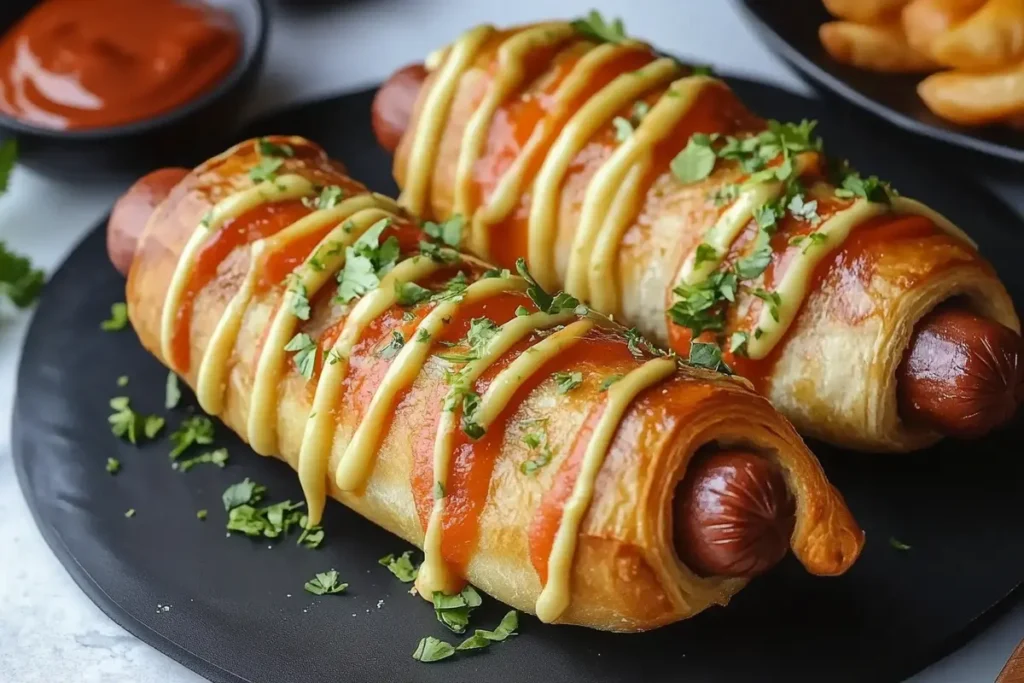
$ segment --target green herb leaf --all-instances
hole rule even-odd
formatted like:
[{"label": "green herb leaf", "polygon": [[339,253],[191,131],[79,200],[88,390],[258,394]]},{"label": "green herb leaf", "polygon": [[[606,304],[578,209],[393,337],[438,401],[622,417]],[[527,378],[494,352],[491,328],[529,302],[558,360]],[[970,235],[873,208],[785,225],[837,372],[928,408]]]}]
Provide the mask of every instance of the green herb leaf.
[{"label": "green herb leaf", "polygon": [[118,377],[116,383],[118,387],[124,387],[128,385],[129,381],[129,377],[127,375],[123,375]]},{"label": "green herb leaf", "polygon": [[615,137],[618,142],[623,142],[629,138],[634,132],[634,127],[630,120],[627,119],[620,116],[617,116],[612,119],[612,124],[615,130]]},{"label": "green herb leaf", "polygon": [[[526,291],[527,295],[531,298],[540,311],[551,314],[556,314],[572,310],[581,315],[586,314],[586,308],[581,306],[578,300],[565,292],[560,292],[553,296],[546,292],[527,270],[525,259],[519,258],[516,262],[517,271],[529,284]],[[515,313],[520,316],[520,310],[524,307],[520,307]]]},{"label": "green herb leaf", "polygon": [[327,572],[317,573],[314,578],[304,584],[304,589],[308,592],[315,595],[327,595],[343,593],[349,584],[339,582],[339,573],[333,569]]},{"label": "green herb leaf", "polygon": [[889,545],[897,550],[904,551],[909,551],[913,547],[900,541],[894,537],[889,537]]},{"label": "green herb leaf", "polygon": [[206,509],[201,509],[196,512],[196,516],[198,520],[203,521],[207,520],[208,512]]},{"label": "green herb leaf", "polygon": [[396,302],[402,306],[413,306],[430,299],[433,293],[432,291],[419,285],[414,282],[396,282],[395,286]]},{"label": "green herb leaf", "polygon": [[302,530],[298,538],[296,543],[310,549],[314,549],[320,546],[325,536],[324,529],[319,525],[310,525],[308,516],[304,515],[300,519],[299,523]]},{"label": "green herb leaf", "polygon": [[293,361],[297,370],[307,381],[311,379],[315,368],[315,364],[317,345],[307,333],[297,333],[284,347],[284,351],[296,351]]},{"label": "green herb leaf", "polygon": [[418,567],[414,565],[411,560],[412,551],[406,551],[396,558],[393,554],[389,554],[377,560],[379,564],[385,567],[397,578],[404,583],[408,583],[412,582],[416,579],[418,572]]},{"label": "green herb leaf", "polygon": [[740,185],[733,183],[729,183],[718,188],[708,196],[715,206],[719,207],[732,202],[738,197],[740,190]]},{"label": "green herb leaf", "polygon": [[[111,305],[111,316],[109,319],[102,321],[100,326],[103,331],[119,331],[125,328],[128,324],[127,305],[123,302],[119,302]],[[1,266],[3,261],[0,261]]]},{"label": "green herb leaf", "polygon": [[686,146],[672,161],[670,167],[672,172],[676,179],[685,184],[691,184],[707,178],[713,170],[716,162],[716,153],[712,147],[710,138],[705,134],[698,134],[692,135]]},{"label": "green herb leaf", "polygon": [[601,383],[598,390],[600,392],[604,392],[608,390],[611,386],[622,379],[625,376],[621,374],[614,374],[605,378]]},{"label": "green herb leaf", "polygon": [[456,647],[456,650],[461,651],[466,651],[490,647],[491,641],[481,635],[479,631],[478,632],[466,639]]},{"label": "green herb leaf", "polygon": [[134,445],[138,443],[140,433],[150,439],[154,438],[163,426],[164,420],[158,416],[144,416],[131,409],[129,397],[121,396],[110,399],[109,405],[115,412],[107,418],[111,426],[112,432],[115,436],[125,439]]},{"label": "green herb leaf", "polygon": [[730,352],[736,355],[746,355],[746,349],[749,339],[748,333],[741,331],[735,331],[730,338]]},{"label": "green herb leaf", "polygon": [[449,595],[436,591],[432,594],[432,598],[436,616],[439,621],[455,633],[464,633],[468,625],[472,610],[479,606],[482,601],[478,592],[468,584],[459,594]]},{"label": "green herb leaf", "polygon": [[480,279],[486,279],[499,278],[506,279],[511,277],[511,271],[506,268],[500,269],[492,268],[485,271],[481,274]]},{"label": "green herb leaf", "polygon": [[564,394],[580,386],[583,381],[583,376],[581,372],[555,372],[552,376],[556,383],[557,389],[559,393]]},{"label": "green herb leaf", "polygon": [[295,316],[301,320],[309,320],[311,310],[306,288],[302,282],[296,277],[291,277],[288,288],[292,295],[290,305],[290,310]]},{"label": "green herb leaf", "polygon": [[283,163],[283,158],[264,158],[249,170],[249,177],[254,183],[267,182],[273,182],[277,177],[277,172]]},{"label": "green herb leaf", "polygon": [[747,255],[737,261],[735,271],[737,277],[742,280],[750,280],[758,277],[766,270],[772,259],[773,252],[767,232],[760,231],[754,249]]},{"label": "green herb leaf", "polygon": [[481,630],[476,630],[475,635],[486,639],[493,642],[501,642],[505,640],[510,636],[516,634],[518,627],[518,615],[516,611],[512,610],[505,615],[497,627],[493,631]]},{"label": "green herb leaf", "polygon": [[0,194],[7,191],[9,183],[10,175],[13,170],[18,154],[17,138],[10,137],[0,142]]},{"label": "green herb leaf", "polygon": [[758,288],[750,292],[755,296],[763,300],[768,307],[771,316],[776,323],[780,320],[779,308],[782,304],[780,295],[776,292],[769,292],[762,288]]},{"label": "green herb leaf", "polygon": [[[0,294],[6,295],[18,308],[25,308],[32,304],[39,294],[45,281],[45,275],[42,270],[33,268],[30,260],[9,250],[4,242],[0,239]],[[2,157],[2,147],[0,147],[0,157]]]},{"label": "green herb leaf", "polygon": [[698,244],[695,254],[694,261],[694,268],[699,268],[703,263],[718,260],[718,253],[716,248],[709,244],[705,243]]},{"label": "green herb leaf", "polygon": [[405,338],[401,331],[393,330],[391,340],[381,350],[377,352],[377,356],[382,359],[387,360],[393,359],[401,350],[405,343]]},{"label": "green herb leaf", "polygon": [[261,501],[266,491],[266,487],[255,483],[248,478],[240,482],[232,485],[227,488],[222,495],[222,500],[226,511],[229,511],[237,507],[248,504],[255,505]]},{"label": "green herb leaf", "polygon": [[221,448],[206,452],[194,457],[180,461],[175,463],[178,470],[183,473],[188,471],[195,466],[201,464],[214,464],[221,468],[225,467],[229,456],[228,452],[226,448]]},{"label": "green herb leaf", "polygon": [[851,169],[848,164],[843,164],[840,171],[839,186],[835,192],[836,197],[849,198],[860,197],[872,202],[890,204],[892,196],[897,194],[888,183],[884,182],[874,175],[864,178],[857,172]]},{"label": "green herb leaf", "polygon": [[717,344],[701,342],[691,342],[688,362],[692,365],[706,368],[718,371],[722,365],[722,353],[721,349]]},{"label": "green herb leaf", "polygon": [[214,434],[214,425],[208,417],[202,416],[193,416],[185,419],[176,431],[170,435],[170,439],[174,447],[170,453],[170,459],[175,460],[191,446],[195,444],[202,445],[208,445],[212,443]]},{"label": "green herb leaf", "polygon": [[179,380],[177,375],[172,371],[168,373],[165,388],[165,408],[170,409],[177,407],[181,398],[181,392],[179,386]]},{"label": "green herb leaf", "polygon": [[572,21],[571,26],[581,37],[598,42],[620,43],[627,39],[624,24],[620,18],[616,18],[608,23],[597,10],[592,10],[586,17]]},{"label": "green herb leaf", "polygon": [[822,220],[817,212],[818,204],[817,199],[807,202],[802,194],[794,195],[786,208],[795,216],[813,225],[819,224]]},{"label": "green herb leaf", "polygon": [[412,656],[415,660],[426,663],[434,662],[442,660],[455,655],[455,648],[450,644],[431,636],[429,636],[420,640],[418,645]]},{"label": "green herb leaf", "polygon": [[136,512],[137,511],[133,508],[129,508],[131,509],[126,510],[124,514],[125,518],[131,518],[135,516]]},{"label": "green herb leaf", "polygon": [[262,156],[273,157],[294,157],[294,151],[292,147],[286,144],[278,144],[273,142],[266,138],[261,138],[258,142],[258,148],[259,152]]},{"label": "green herb leaf", "polygon": [[308,207],[317,210],[327,210],[333,208],[344,199],[345,195],[344,189],[337,185],[332,185],[321,188],[319,194],[316,198],[304,198],[303,203]]},{"label": "green herb leaf", "polygon": [[121,463],[116,459],[112,457],[108,457],[106,463],[106,471],[111,474],[115,474],[120,471],[121,467]]},{"label": "green herb leaf", "polygon": [[147,438],[152,440],[158,434],[165,424],[165,419],[159,416],[153,415],[149,415],[144,418],[143,427],[143,432]]},{"label": "green herb leaf", "polygon": [[430,237],[433,242],[450,247],[454,249],[458,249],[461,243],[464,220],[461,215],[457,214],[442,223],[437,223],[426,221],[423,225],[424,232]]}]

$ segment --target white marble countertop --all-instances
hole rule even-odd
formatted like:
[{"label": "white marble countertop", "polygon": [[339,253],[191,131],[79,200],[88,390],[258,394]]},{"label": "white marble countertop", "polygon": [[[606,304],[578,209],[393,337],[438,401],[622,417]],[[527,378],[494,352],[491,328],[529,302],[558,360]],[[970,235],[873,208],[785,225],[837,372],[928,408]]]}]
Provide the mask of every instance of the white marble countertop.
[{"label": "white marble countertop", "polygon": [[[308,0],[297,7],[276,7],[267,63],[251,114],[378,81],[398,66],[416,60],[469,25],[479,22],[512,23],[546,17],[583,14],[596,4],[606,15],[623,15],[632,34],[725,71],[746,73],[802,93],[809,90],[761,45],[725,0],[561,0],[556,6],[542,0],[519,0],[499,4],[467,0],[371,0],[316,3]],[[31,518],[14,476],[10,450],[10,421],[18,362],[29,315],[3,310],[0,319],[0,683],[51,683],[55,681],[161,683],[193,683],[203,679],[122,630],[99,611],[75,586],[44,543]],[[67,252],[104,213],[130,180],[91,185],[60,183],[19,168],[15,173],[9,193],[0,199],[0,238],[50,271],[60,264]],[[1019,604],[966,646],[911,679],[915,683],[990,683],[1024,633],[1024,604]]]}]

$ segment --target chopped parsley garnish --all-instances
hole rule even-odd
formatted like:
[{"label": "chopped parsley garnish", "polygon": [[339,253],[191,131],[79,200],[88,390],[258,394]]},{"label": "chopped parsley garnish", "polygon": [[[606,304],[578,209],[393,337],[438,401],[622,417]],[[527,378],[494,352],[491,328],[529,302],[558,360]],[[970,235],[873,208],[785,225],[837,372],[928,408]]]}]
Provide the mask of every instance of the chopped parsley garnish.
[{"label": "chopped parsley garnish", "polygon": [[127,375],[123,375],[118,377],[116,383],[118,387],[123,387],[128,385],[129,381],[129,377]]},{"label": "chopped parsley garnish", "polygon": [[255,183],[259,183],[264,181],[273,182],[277,177],[277,172],[284,162],[283,158],[273,157],[264,158],[249,170],[249,177]]},{"label": "chopped parsley garnish", "polygon": [[[564,292],[559,292],[553,296],[544,290],[541,286],[532,276],[527,269],[525,259],[519,258],[516,262],[517,271],[529,284],[526,292],[533,301],[540,311],[550,314],[557,314],[562,312],[573,311],[578,315],[586,315],[588,307],[581,305],[576,298]],[[520,314],[518,308],[516,314]]]},{"label": "chopped parsley garnish", "polygon": [[208,509],[201,509],[196,511],[196,518],[201,521],[206,521],[208,514]]},{"label": "chopped parsley garnish", "polygon": [[119,331],[125,328],[128,324],[127,305],[123,302],[118,302],[111,305],[111,315],[109,319],[102,321],[100,326],[103,331]]},{"label": "chopped parsley garnish", "polygon": [[179,457],[192,445],[208,445],[212,443],[214,434],[214,426],[210,418],[203,416],[192,416],[184,420],[176,431],[170,435],[170,439],[174,447],[170,453],[170,459],[175,460]]},{"label": "chopped parsley garnish", "polygon": [[144,416],[133,410],[130,406],[130,399],[124,395],[110,399],[109,405],[115,412],[107,418],[114,436],[125,439],[134,445],[138,443],[141,434],[150,439],[154,438],[164,425],[164,419],[155,415]]},{"label": "chopped parsley garnish", "polygon": [[773,252],[768,233],[760,230],[754,249],[748,254],[737,261],[735,267],[736,276],[741,280],[750,280],[758,277],[766,270],[772,259]]},{"label": "chopped parsley garnish", "polygon": [[286,144],[278,144],[273,142],[266,138],[261,138],[258,142],[258,148],[260,155],[268,157],[294,157],[294,151],[292,147]]},{"label": "chopped parsley garnish", "polygon": [[776,292],[769,292],[761,288],[758,288],[751,291],[753,295],[763,300],[768,307],[769,313],[775,322],[779,322],[780,319],[779,308],[782,304],[780,295]]},{"label": "chopped parsley garnish", "polygon": [[393,359],[401,350],[405,344],[405,338],[401,331],[395,330],[392,333],[392,337],[388,344],[383,347],[377,354],[378,357],[385,360]]},{"label": "chopped parsley garnish", "polygon": [[740,189],[740,185],[733,183],[729,183],[719,187],[713,192],[708,197],[717,208],[733,201],[738,197]]},{"label": "chopped parsley garnish", "polygon": [[181,392],[179,386],[179,380],[177,375],[172,371],[168,373],[165,388],[165,408],[170,409],[177,407],[181,398]]},{"label": "chopped parsley garnish", "polygon": [[716,153],[711,145],[711,137],[706,134],[698,133],[691,136],[686,147],[671,161],[670,168],[675,178],[685,184],[691,184],[707,178],[713,170],[716,162]]},{"label": "chopped parsley garnish", "polygon": [[412,551],[406,551],[396,558],[394,554],[389,554],[379,559],[378,563],[388,569],[396,578],[405,583],[410,583],[416,579],[418,572],[418,567],[414,565],[411,560]]},{"label": "chopped parsley garnish", "polygon": [[634,327],[624,331],[624,335],[627,341],[627,348],[634,357],[642,357],[645,350],[649,353],[658,356],[663,355],[661,351],[649,341]]},{"label": "chopped parsley garnish", "polygon": [[703,263],[716,260],[718,259],[718,253],[715,247],[706,243],[702,243],[697,246],[694,261],[694,268],[699,268]]},{"label": "chopped parsley garnish", "polygon": [[327,572],[317,573],[314,578],[308,581],[304,585],[304,589],[309,593],[320,596],[325,595],[338,594],[344,592],[349,584],[340,582],[338,572],[333,569]]},{"label": "chopped parsley garnish", "polygon": [[301,320],[309,320],[311,310],[306,288],[300,279],[293,275],[289,277],[288,291],[292,294],[290,305],[290,310],[295,316]]},{"label": "chopped parsley garnish", "polygon": [[126,510],[124,514],[125,518],[131,518],[135,516],[136,512],[137,511],[133,508],[129,508],[131,509]]},{"label": "chopped parsley garnish", "polygon": [[529,448],[531,457],[520,464],[520,471],[526,475],[533,475],[541,468],[549,464],[553,456],[553,452],[547,443],[547,437],[546,433],[540,432],[531,432],[524,435],[522,438],[523,443]]},{"label": "chopped parsley garnish", "polygon": [[450,264],[458,262],[461,257],[459,253],[452,249],[440,246],[434,242],[426,241],[419,241],[419,250],[420,254],[431,259],[433,262],[444,264]]},{"label": "chopped parsley garnish", "polygon": [[620,43],[627,39],[624,23],[619,17],[608,23],[597,10],[592,10],[585,18],[577,19],[571,22],[572,28],[584,38],[598,42]]},{"label": "chopped parsley garnish", "polygon": [[436,244],[443,245],[454,249],[458,249],[461,243],[464,224],[464,219],[460,214],[456,214],[447,220],[441,223],[436,223],[429,221],[424,222],[423,229],[429,238]]},{"label": "chopped parsley garnish", "polygon": [[[14,305],[20,308],[25,308],[32,304],[39,294],[45,281],[45,275],[42,269],[34,269],[29,258],[17,254],[9,250],[4,242],[0,239],[0,294],[6,295]],[[4,149],[0,145],[0,152]]]},{"label": "chopped parsley garnish", "polygon": [[226,511],[247,504],[255,505],[261,501],[266,491],[266,487],[255,483],[248,478],[240,482],[230,486],[222,493],[222,501]]},{"label": "chopped parsley garnish", "polygon": [[292,351],[296,352],[293,358],[293,361],[298,372],[302,376],[308,381],[312,378],[315,366],[317,344],[307,333],[297,333],[284,347],[284,351]]},{"label": "chopped parsley garnish", "polygon": [[511,271],[506,268],[500,269],[496,268],[492,268],[485,271],[481,274],[480,279],[484,279],[499,278],[506,279],[511,277]]},{"label": "chopped parsley garnish", "polygon": [[742,331],[735,331],[730,337],[730,342],[729,351],[736,355],[746,355],[746,348],[749,341],[749,333]]},{"label": "chopped parsley garnish", "polygon": [[228,514],[227,530],[232,531],[237,531],[251,537],[257,537],[276,538],[287,533],[293,527],[299,525],[303,516],[299,509],[304,506],[304,502],[292,503],[289,499],[282,502],[258,508],[250,504],[244,504],[231,508]]},{"label": "chopped parsley garnish", "polygon": [[304,197],[302,201],[304,205],[311,209],[320,210],[325,210],[333,208],[345,198],[345,191],[340,186],[332,185],[321,188],[317,197]]},{"label": "chopped parsley garnish", "polygon": [[482,356],[493,339],[500,332],[500,327],[492,320],[486,317],[479,317],[471,320],[466,339],[474,357],[478,358]]},{"label": "chopped parsley garnish", "polygon": [[221,468],[225,467],[229,456],[226,448],[220,448],[212,451],[206,452],[194,457],[176,462],[174,465],[176,469],[183,473],[200,464],[214,464]]},{"label": "chopped parsley garnish", "polygon": [[427,636],[420,640],[418,645],[412,656],[415,660],[426,663],[434,662],[442,660],[455,655],[455,648],[450,644],[431,636]]},{"label": "chopped parsley garnish", "polygon": [[438,591],[433,592],[432,599],[437,619],[452,631],[459,634],[464,633],[468,625],[471,612],[483,602],[479,594],[472,586],[468,585],[460,593],[453,595],[448,595]]},{"label": "chopped parsley garnish", "polygon": [[414,282],[399,282],[395,281],[395,288],[396,302],[402,306],[413,306],[428,300],[434,293],[430,290],[421,286]]},{"label": "chopped parsley garnish", "polygon": [[[38,296],[45,281],[45,275],[42,270],[33,268],[30,259],[10,251],[4,242],[0,239],[0,294],[6,295],[14,305],[20,308],[27,308]],[[15,138],[9,138],[0,143],[0,194],[8,189],[9,178],[17,158],[18,146]]]},{"label": "chopped parsley garnish", "polygon": [[894,549],[902,551],[907,551],[913,547],[900,541],[894,537],[889,537],[889,545]]},{"label": "chopped parsley garnish", "polygon": [[713,69],[710,65],[691,65],[691,75],[698,76],[715,76]]},{"label": "chopped parsley garnish", "polygon": [[301,545],[307,548],[312,549],[319,547],[324,539],[325,533],[321,525],[310,525],[308,516],[302,514],[299,523],[302,530],[297,540],[297,545]]},{"label": "chopped parsley garnish", "polygon": [[432,294],[431,300],[435,301],[452,300],[460,296],[468,288],[468,280],[464,272],[460,271],[447,282],[443,290]]},{"label": "chopped parsley garnish", "polygon": [[431,339],[431,335],[429,331],[425,329],[420,329],[417,333],[415,341],[419,343],[428,343]]},{"label": "chopped parsley garnish", "polygon": [[678,298],[668,312],[674,323],[689,328],[695,338],[707,330],[718,332],[724,328],[724,302],[734,302],[738,284],[737,275],[731,271],[719,271],[711,274],[705,281],[692,285],[682,284],[673,291]]},{"label": "chopped parsley garnish", "polygon": [[487,647],[493,642],[501,642],[505,640],[510,636],[515,635],[518,627],[518,614],[514,609],[505,615],[497,627],[493,630],[488,630],[476,629],[474,635],[464,641],[455,649],[460,650],[467,650],[476,649]]},{"label": "chopped parsley garnish", "polygon": [[622,379],[623,379],[624,375],[620,374],[614,374],[605,378],[601,383],[598,390],[600,392],[604,392],[608,390],[611,386]]},{"label": "chopped parsley garnish", "polygon": [[558,392],[564,394],[580,386],[583,381],[583,376],[581,372],[555,372],[552,376],[556,383]]},{"label": "chopped parsley garnish", "polygon": [[702,367],[717,371],[720,370],[723,364],[722,359],[722,351],[719,345],[715,343],[696,342],[691,342],[689,356],[689,363],[695,366]]},{"label": "chopped parsley garnish", "polygon": [[634,131],[633,123],[630,120],[620,116],[615,116],[612,121],[612,124],[615,130],[615,137],[618,142],[623,142],[631,136]]},{"label": "chopped parsley garnish", "polygon": [[851,167],[848,162],[842,161],[831,170],[832,182],[837,186],[835,196],[845,199],[853,199],[859,197],[872,202],[890,204],[893,196],[899,195],[890,185],[873,175],[865,178]]},{"label": "chopped parsley garnish", "polygon": [[377,287],[381,277],[391,270],[397,262],[400,250],[397,238],[392,235],[381,244],[380,237],[383,231],[391,225],[391,219],[382,219],[369,228],[352,246],[346,249],[345,267],[336,275],[339,283],[337,298],[341,303],[347,303]]},{"label": "chopped parsley garnish", "polygon": [[820,232],[814,232],[804,235],[799,235],[791,237],[787,243],[792,246],[802,246],[801,252],[805,254],[812,247],[819,244],[825,244],[828,240],[828,235]]},{"label": "chopped parsley garnish", "polygon": [[106,471],[110,474],[115,474],[119,472],[121,468],[121,464],[120,461],[112,457],[108,457],[106,463]]}]

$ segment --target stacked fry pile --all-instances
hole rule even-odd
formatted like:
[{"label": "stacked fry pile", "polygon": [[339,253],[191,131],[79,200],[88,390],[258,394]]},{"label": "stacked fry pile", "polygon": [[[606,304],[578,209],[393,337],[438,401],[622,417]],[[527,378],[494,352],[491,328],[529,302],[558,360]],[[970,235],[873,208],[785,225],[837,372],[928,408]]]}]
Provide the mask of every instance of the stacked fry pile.
[{"label": "stacked fry pile", "polygon": [[828,11],[840,20],[823,24],[818,31],[822,45],[834,59],[844,64],[879,72],[930,73],[917,87],[918,94],[931,111],[943,118],[961,125],[1007,124],[1024,129],[1024,0],[823,0]]}]

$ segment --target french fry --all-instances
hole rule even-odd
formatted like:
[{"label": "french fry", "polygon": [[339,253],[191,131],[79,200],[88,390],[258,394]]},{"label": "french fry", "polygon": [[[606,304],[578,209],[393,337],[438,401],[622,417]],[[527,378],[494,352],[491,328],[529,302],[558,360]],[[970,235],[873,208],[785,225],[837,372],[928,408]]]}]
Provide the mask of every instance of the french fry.
[{"label": "french fry", "polygon": [[950,30],[935,37],[931,43],[930,56],[936,61],[946,66],[975,71],[998,69],[1024,59],[1024,0],[988,0],[980,9]]},{"label": "french fry", "polygon": [[1019,120],[1024,117],[1024,61],[1015,65],[1001,70],[983,74],[958,71],[950,71],[934,74],[923,80],[918,86],[918,93],[929,109],[942,118],[967,126],[982,125],[1010,119]]},{"label": "french fry", "polygon": [[912,49],[906,41],[899,22],[882,25],[867,25],[838,21],[826,23],[819,27],[819,38],[824,48],[832,58],[841,63],[873,71],[888,72],[923,72],[935,70],[936,66],[929,58]]},{"label": "french fry", "polygon": [[985,0],[913,0],[902,9],[901,18],[904,33],[910,46],[922,54],[932,56],[931,47],[934,40],[966,19],[985,4]]},{"label": "french fry", "polygon": [[859,23],[880,23],[889,21],[897,17],[900,10],[909,0],[822,0],[829,13],[838,18]]}]

